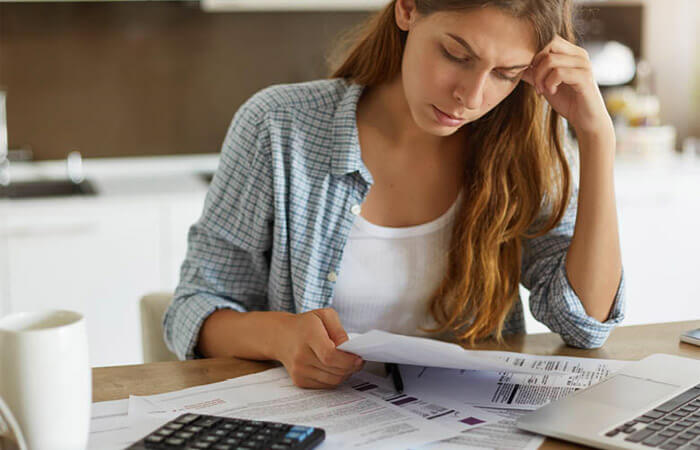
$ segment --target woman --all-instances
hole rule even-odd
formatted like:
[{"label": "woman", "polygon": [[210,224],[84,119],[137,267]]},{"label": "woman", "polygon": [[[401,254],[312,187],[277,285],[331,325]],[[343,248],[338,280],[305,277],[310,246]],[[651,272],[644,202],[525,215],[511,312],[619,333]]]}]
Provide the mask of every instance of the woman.
[{"label": "woman", "polygon": [[[331,79],[269,87],[255,94],[236,112],[224,142],[220,163],[208,193],[202,218],[189,230],[189,247],[173,302],[164,319],[166,342],[180,357],[225,356],[282,361],[296,385],[317,388],[334,387],[363,365],[360,357],[335,349],[351,333],[377,328],[399,333],[434,336],[466,342],[485,337],[524,331],[523,310],[518,294],[519,282],[529,289],[532,313],[572,346],[599,347],[623,316],[623,285],[613,185],[614,133],[584,51],[573,44],[570,0],[394,0],[372,20]],[[580,186],[577,197],[561,140],[561,114],[574,129],[579,142]]]}]

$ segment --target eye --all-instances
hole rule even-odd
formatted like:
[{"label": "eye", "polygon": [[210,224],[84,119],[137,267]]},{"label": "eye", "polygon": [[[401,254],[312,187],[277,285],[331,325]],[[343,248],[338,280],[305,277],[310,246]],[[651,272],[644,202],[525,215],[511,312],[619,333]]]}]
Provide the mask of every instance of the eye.
[{"label": "eye", "polygon": [[499,72],[495,72],[497,77],[498,78],[504,81],[515,82],[516,82],[518,78],[517,76],[511,77],[509,77]]},{"label": "eye", "polygon": [[446,48],[441,46],[441,51],[446,58],[452,61],[457,62],[466,62],[470,60],[468,57],[462,58],[457,57],[448,52]]}]

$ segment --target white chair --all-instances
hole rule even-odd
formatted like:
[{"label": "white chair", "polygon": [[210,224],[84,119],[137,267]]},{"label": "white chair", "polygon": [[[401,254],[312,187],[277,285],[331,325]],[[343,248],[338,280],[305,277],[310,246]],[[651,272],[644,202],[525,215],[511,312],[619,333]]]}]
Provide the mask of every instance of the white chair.
[{"label": "white chair", "polygon": [[163,338],[163,328],[162,324],[163,316],[172,299],[172,293],[161,292],[148,294],[141,298],[140,303],[143,357],[145,363],[161,361],[174,361],[178,360],[177,356],[168,349]]}]

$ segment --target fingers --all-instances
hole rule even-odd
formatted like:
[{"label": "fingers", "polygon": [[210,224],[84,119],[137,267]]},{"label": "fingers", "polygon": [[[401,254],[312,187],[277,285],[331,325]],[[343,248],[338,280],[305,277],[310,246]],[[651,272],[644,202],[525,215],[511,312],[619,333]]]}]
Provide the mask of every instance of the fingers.
[{"label": "fingers", "polygon": [[326,342],[316,340],[318,341],[310,342],[309,344],[317,359],[322,365],[331,368],[339,369],[346,372],[351,371],[355,371],[360,367],[362,360],[358,356],[336,349],[332,342],[328,341]]},{"label": "fingers", "polygon": [[312,378],[304,377],[297,380],[293,380],[296,386],[304,388],[319,389],[332,389],[336,387],[336,385],[328,384],[324,383]]},{"label": "fingers", "polygon": [[533,59],[532,64],[534,65],[543,56],[550,53],[561,54],[566,54],[580,57],[585,59],[589,59],[588,54],[586,50],[566,40],[557,34]]},{"label": "fingers", "polygon": [[591,76],[590,72],[576,68],[557,68],[552,70],[542,84],[542,91],[555,95],[559,87],[562,83],[567,85],[577,91],[583,92],[583,85],[594,83],[594,81],[589,79]]},{"label": "fingers", "polygon": [[347,334],[341,324],[337,314],[334,310],[329,308],[312,311],[298,315],[297,328],[290,350],[283,355],[282,361],[295,384],[302,387],[323,388],[331,388],[345,381],[355,372],[362,369],[363,361],[359,356],[336,349],[336,345],[348,339]]},{"label": "fingers", "polygon": [[588,62],[577,56],[550,53],[540,58],[537,64],[532,69],[532,76],[533,84],[538,94],[545,92],[545,87],[544,82],[554,71],[562,69],[588,69]]},{"label": "fingers", "polygon": [[328,308],[311,311],[320,318],[327,334],[330,340],[314,339],[309,343],[313,351],[321,364],[330,368],[340,369],[344,371],[356,371],[363,361],[357,356],[337,349],[336,346],[348,339],[347,334],[341,324],[336,311]]},{"label": "fingers", "polygon": [[330,385],[336,386],[342,383],[355,373],[353,372],[348,372],[340,374],[332,373],[324,368],[320,368],[312,366],[310,369],[308,376],[320,382]]},{"label": "fingers", "polygon": [[341,344],[349,339],[341,323],[337,312],[331,308],[325,308],[312,311],[315,314],[320,318],[328,334],[328,336],[333,342],[337,346]]},{"label": "fingers", "polygon": [[[295,385],[302,387],[334,387],[348,379],[354,372],[342,371],[325,367],[318,361],[310,347],[306,346],[289,360],[283,362],[287,370]],[[311,384],[307,383],[310,379],[314,381]]]}]

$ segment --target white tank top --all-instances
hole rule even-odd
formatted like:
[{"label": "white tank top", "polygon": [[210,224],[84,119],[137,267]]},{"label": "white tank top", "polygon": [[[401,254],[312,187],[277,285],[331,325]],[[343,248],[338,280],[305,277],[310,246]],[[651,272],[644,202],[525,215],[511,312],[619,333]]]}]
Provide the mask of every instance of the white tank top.
[{"label": "white tank top", "polygon": [[341,263],[335,288],[332,307],[338,312],[342,324],[347,332],[361,333],[373,329],[379,329],[395,333],[418,336],[429,336],[418,327],[433,327],[435,323],[427,309],[430,296],[442,281],[447,267],[448,250],[455,213],[462,195],[461,191],[456,201],[443,215],[428,223],[409,227],[386,227],[375,225],[358,215],[350,232]]}]

